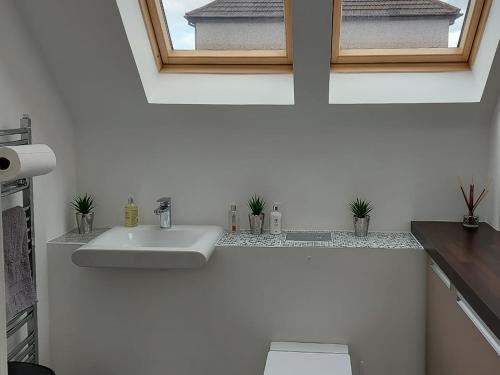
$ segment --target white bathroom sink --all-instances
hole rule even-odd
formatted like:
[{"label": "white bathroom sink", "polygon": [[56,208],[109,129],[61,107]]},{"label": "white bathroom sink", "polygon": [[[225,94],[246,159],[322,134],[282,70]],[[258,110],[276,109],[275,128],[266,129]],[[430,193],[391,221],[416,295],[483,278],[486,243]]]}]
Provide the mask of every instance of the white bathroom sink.
[{"label": "white bathroom sink", "polygon": [[177,268],[198,268],[207,263],[215,247],[216,242],[223,232],[222,228],[215,226],[190,226],[178,225],[168,229],[162,229],[158,226],[152,225],[142,225],[134,228],[129,228],[120,226],[112,228],[78,249],[72,254],[72,260],[76,265],[86,267],[150,268],[158,269]]}]

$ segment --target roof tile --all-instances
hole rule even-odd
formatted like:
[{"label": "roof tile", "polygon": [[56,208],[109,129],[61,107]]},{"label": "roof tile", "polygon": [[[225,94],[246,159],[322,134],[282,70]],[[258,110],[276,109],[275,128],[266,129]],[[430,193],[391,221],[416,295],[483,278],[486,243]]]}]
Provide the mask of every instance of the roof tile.
[{"label": "roof tile", "polygon": [[[343,17],[387,17],[438,16],[449,17],[454,19],[460,16],[460,9],[439,0],[342,0]],[[186,13],[185,18],[191,21],[202,18],[283,18],[283,10],[284,12],[283,0],[215,0],[201,7]]]},{"label": "roof tile", "polygon": [[422,16],[447,16],[456,18],[460,13],[460,9],[441,1],[435,0],[342,0],[343,17],[369,17]]},{"label": "roof tile", "polygon": [[216,0],[206,5],[186,13],[186,18],[200,17],[207,18],[233,17],[254,18],[259,18],[263,17],[270,18],[283,18],[283,10],[284,12],[283,0]]}]

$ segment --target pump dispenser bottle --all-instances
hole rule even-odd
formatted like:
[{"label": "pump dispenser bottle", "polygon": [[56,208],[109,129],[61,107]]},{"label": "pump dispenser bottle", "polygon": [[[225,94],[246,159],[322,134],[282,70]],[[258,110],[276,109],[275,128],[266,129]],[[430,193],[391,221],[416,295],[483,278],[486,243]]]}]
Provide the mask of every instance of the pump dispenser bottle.
[{"label": "pump dispenser bottle", "polygon": [[132,195],[130,195],[128,199],[128,203],[125,207],[124,218],[124,225],[127,227],[136,227],[138,224],[138,208],[136,204],[135,206],[134,200]]},{"label": "pump dispenser bottle", "polygon": [[270,233],[274,235],[277,235],[282,233],[282,214],[279,210],[279,204],[278,202],[274,202],[270,216]]}]

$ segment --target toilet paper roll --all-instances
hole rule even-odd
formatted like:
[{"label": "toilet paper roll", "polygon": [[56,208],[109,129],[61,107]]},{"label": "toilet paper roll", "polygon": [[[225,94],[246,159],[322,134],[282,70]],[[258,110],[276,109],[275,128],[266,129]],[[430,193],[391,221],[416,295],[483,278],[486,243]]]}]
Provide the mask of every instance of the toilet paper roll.
[{"label": "toilet paper roll", "polygon": [[48,173],[54,169],[56,165],[56,158],[54,153],[50,147],[44,144],[35,144],[31,145],[11,146],[0,147],[0,181],[10,181],[35,176],[43,175]]}]

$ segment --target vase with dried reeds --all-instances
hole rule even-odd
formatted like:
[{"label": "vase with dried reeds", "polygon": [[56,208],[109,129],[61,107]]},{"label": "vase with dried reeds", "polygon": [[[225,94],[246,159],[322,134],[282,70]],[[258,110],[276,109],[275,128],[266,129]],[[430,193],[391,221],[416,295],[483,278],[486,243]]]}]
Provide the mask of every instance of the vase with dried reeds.
[{"label": "vase with dried reeds", "polygon": [[475,193],[475,186],[473,178],[469,186],[467,193],[462,180],[459,176],[459,181],[460,189],[466,204],[468,212],[463,218],[463,227],[469,229],[473,230],[479,228],[479,217],[475,214],[475,210],[484,199],[488,193],[490,183],[488,182],[483,188],[480,194],[476,198]]}]

